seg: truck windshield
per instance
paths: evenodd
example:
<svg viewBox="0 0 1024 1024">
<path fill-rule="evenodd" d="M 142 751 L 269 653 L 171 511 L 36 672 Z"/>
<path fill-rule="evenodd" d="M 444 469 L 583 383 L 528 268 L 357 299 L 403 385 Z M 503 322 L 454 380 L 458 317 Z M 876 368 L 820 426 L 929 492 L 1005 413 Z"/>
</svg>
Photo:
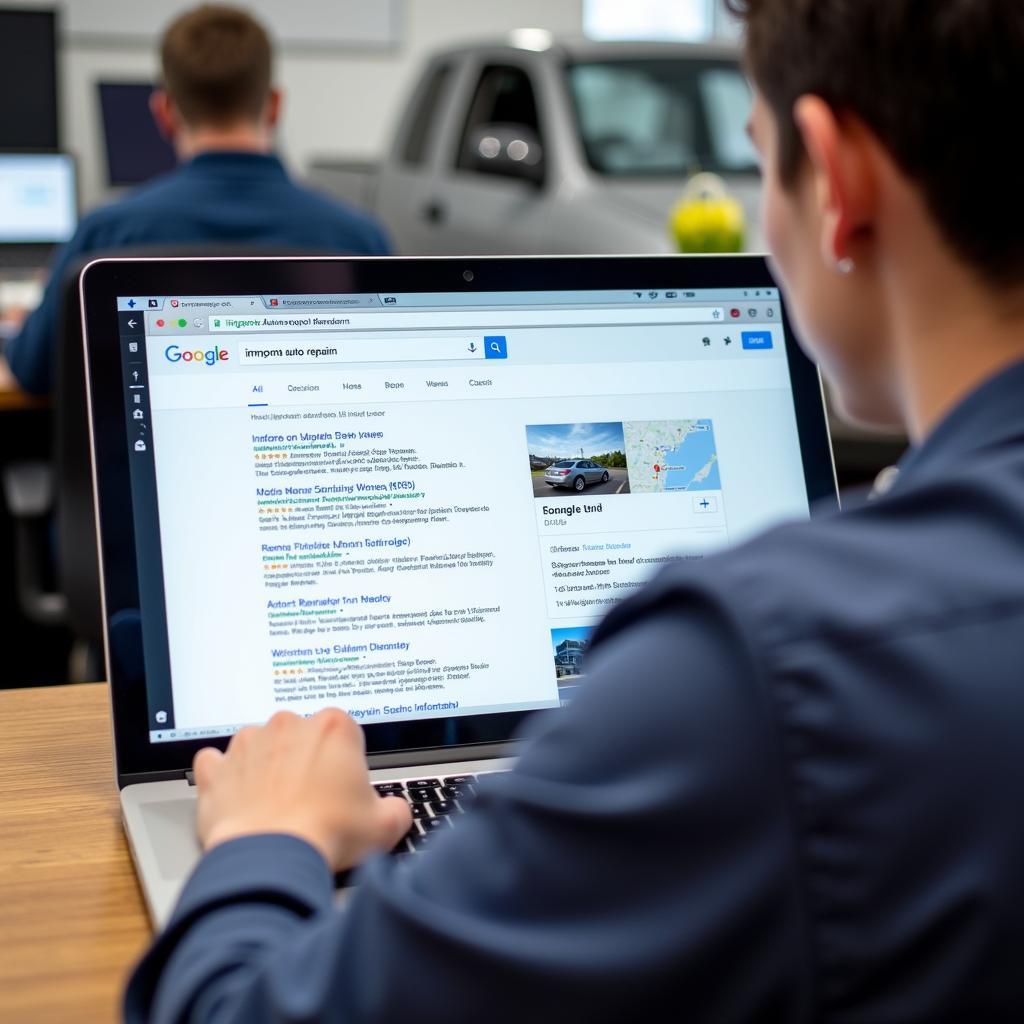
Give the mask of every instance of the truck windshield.
<svg viewBox="0 0 1024 1024">
<path fill-rule="evenodd" d="M 660 59 L 588 61 L 569 65 L 566 73 L 575 108 L 580 136 L 588 162 L 599 173 L 616 176 L 684 176 L 699 170 L 723 173 L 756 171 L 756 154 L 745 130 L 751 106 L 751 92 L 737 64 L 727 61 Z"/>
</svg>

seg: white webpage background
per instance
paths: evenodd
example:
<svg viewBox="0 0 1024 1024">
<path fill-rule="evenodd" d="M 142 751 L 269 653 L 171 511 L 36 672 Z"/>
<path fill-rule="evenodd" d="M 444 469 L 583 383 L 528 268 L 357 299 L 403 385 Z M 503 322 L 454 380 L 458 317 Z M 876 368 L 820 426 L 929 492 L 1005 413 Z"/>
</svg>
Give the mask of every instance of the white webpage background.
<svg viewBox="0 0 1024 1024">
<path fill-rule="evenodd" d="M 721 368 L 718 363 L 594 364 L 563 366 L 484 365 L 429 368 L 465 385 L 471 375 L 492 377 L 501 385 L 478 399 L 467 388 L 416 401 L 425 368 L 347 369 L 343 378 L 364 380 L 369 392 L 383 379 L 408 379 L 411 393 L 367 402 L 343 402 L 327 388 L 339 369 L 306 369 L 275 380 L 318 380 L 326 389 L 313 401 L 293 395 L 287 412 L 371 408 L 386 412 L 375 420 L 330 421 L 332 428 L 384 430 L 383 446 L 417 448 L 425 462 L 463 461 L 465 473 L 418 473 L 416 484 L 430 506 L 489 505 L 490 513 L 436 525 L 381 530 L 411 536 L 411 553 L 471 549 L 495 552 L 493 570 L 445 570 L 303 587 L 303 596 L 388 592 L 391 610 L 501 605 L 502 613 L 479 626 L 408 630 L 409 657 L 450 659 L 455 646 L 461 658 L 490 663 L 483 688 L 479 678 L 424 697 L 431 700 L 457 699 L 465 710 L 500 704 L 543 706 L 557 701 L 549 627 L 567 623 L 549 616 L 536 510 L 527 463 L 527 424 L 709 418 L 714 424 L 729 542 L 734 543 L 775 522 L 808 515 L 805 483 L 785 359 L 755 359 Z M 253 419 L 252 387 L 268 375 L 196 365 L 178 373 L 150 373 L 153 428 L 176 728 L 263 721 L 276 710 L 268 655 L 272 647 L 300 646 L 296 641 L 269 640 L 266 601 L 299 593 L 267 590 L 262 576 L 261 545 L 289 540 L 287 533 L 261 533 L 256 516 L 256 488 L 269 482 L 253 475 L 252 435 L 293 429 Z M 150 367 L 161 365 L 165 337 L 149 341 Z M 604 497 L 605 504 L 658 500 L 661 495 Z M 325 540 L 325 531 L 302 530 L 292 540 Z M 291 710 L 316 711 L 324 702 L 314 700 Z M 228 348 L 241 339 L 216 339 Z M 327 429 L 313 420 L 302 429 Z"/>
</svg>

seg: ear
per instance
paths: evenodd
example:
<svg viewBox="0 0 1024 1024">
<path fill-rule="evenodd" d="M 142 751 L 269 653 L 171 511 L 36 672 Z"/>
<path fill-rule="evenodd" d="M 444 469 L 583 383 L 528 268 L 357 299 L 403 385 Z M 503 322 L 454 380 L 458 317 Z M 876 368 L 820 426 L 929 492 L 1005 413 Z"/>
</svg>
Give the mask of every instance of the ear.
<svg viewBox="0 0 1024 1024">
<path fill-rule="evenodd" d="M 877 189 L 872 164 L 872 135 L 857 118 L 838 118 L 834 110 L 820 97 L 806 94 L 795 103 L 794 116 L 809 160 L 820 218 L 822 255 L 827 265 L 838 268 L 850 265 L 860 254 L 861 242 L 871 233 L 877 206 Z"/>
<path fill-rule="evenodd" d="M 157 88 L 150 94 L 149 105 L 151 114 L 161 136 L 169 142 L 173 142 L 180 129 L 180 116 L 177 110 L 166 91 Z"/>
<path fill-rule="evenodd" d="M 267 127 L 272 130 L 277 126 L 280 116 L 282 101 L 282 91 L 275 87 L 270 90 L 267 101 L 265 118 Z"/>
</svg>

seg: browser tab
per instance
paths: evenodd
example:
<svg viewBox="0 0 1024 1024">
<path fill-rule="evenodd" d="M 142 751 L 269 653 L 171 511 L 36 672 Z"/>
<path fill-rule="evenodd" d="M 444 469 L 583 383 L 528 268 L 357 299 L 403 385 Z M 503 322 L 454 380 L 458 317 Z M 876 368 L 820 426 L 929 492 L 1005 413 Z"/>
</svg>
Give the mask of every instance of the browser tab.
<svg viewBox="0 0 1024 1024">
<path fill-rule="evenodd" d="M 373 293 L 326 293 L 322 294 L 292 294 L 264 295 L 259 298 L 267 310 L 306 309 L 311 310 L 318 309 L 327 310 L 353 307 L 371 308 L 380 306 L 379 297 Z"/>
</svg>

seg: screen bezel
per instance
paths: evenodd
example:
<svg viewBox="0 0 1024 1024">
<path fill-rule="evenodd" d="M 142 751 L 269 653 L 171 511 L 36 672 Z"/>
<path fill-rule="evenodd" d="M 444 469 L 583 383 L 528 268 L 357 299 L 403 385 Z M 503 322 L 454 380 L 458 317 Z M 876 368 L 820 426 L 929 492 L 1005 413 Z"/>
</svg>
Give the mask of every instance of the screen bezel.
<svg viewBox="0 0 1024 1024">
<path fill-rule="evenodd" d="M 557 281 L 558 290 L 713 289 L 778 287 L 763 256 L 601 257 L 472 257 L 468 258 L 292 257 L 101 259 L 89 264 L 82 273 L 81 289 L 94 463 L 101 467 L 95 475 L 105 631 L 116 613 L 140 607 L 122 371 L 116 298 L 127 295 L 213 295 L 439 292 L 549 291 Z M 145 688 L 123 674 L 107 657 L 119 784 L 186 771 L 196 751 L 204 746 L 226 747 L 229 738 L 151 743 Z M 780 304 L 809 504 L 813 514 L 838 508 L 836 481 L 819 374 L 797 344 L 784 302 Z M 396 754 L 508 742 L 529 712 L 515 712 L 364 725 L 368 754 Z"/>
</svg>

